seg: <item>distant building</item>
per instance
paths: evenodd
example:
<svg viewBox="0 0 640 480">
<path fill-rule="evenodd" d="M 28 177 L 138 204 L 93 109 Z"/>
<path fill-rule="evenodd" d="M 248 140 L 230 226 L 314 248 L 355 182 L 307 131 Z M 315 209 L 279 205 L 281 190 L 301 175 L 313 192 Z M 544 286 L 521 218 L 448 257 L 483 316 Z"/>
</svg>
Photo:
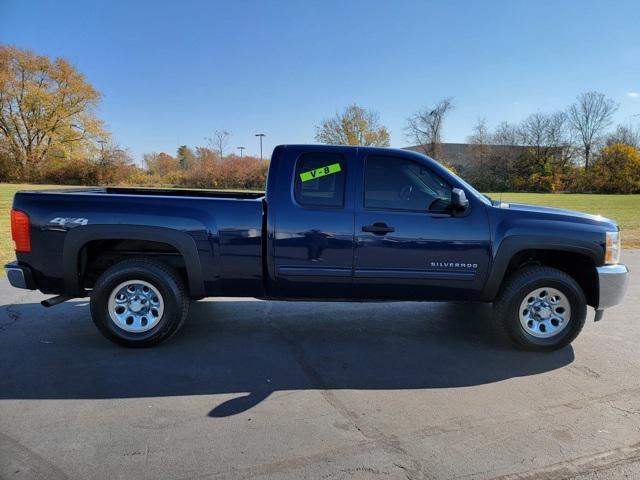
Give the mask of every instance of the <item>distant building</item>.
<svg viewBox="0 0 640 480">
<path fill-rule="evenodd" d="M 528 147 L 513 145 L 484 145 L 480 146 L 466 143 L 442 143 L 438 146 L 440 153 L 439 158 L 434 159 L 441 162 L 445 162 L 455 167 L 456 171 L 463 175 L 471 172 L 477 166 L 479 159 L 480 151 L 488 158 L 516 158 L 527 150 Z M 414 146 L 405 147 L 402 149 L 419 152 L 423 154 L 427 153 L 424 145 L 416 145 Z"/>
</svg>

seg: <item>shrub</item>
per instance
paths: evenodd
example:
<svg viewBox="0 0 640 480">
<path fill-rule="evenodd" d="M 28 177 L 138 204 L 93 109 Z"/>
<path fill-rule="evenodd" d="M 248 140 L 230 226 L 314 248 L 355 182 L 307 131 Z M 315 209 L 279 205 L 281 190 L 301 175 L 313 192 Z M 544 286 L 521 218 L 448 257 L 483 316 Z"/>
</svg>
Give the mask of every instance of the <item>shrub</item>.
<svg viewBox="0 0 640 480">
<path fill-rule="evenodd" d="M 50 159 L 38 173 L 34 180 L 45 183 L 62 184 L 89 185 L 96 185 L 98 182 L 98 173 L 97 164 L 89 160 L 77 158 L 58 158 L 56 159 Z"/>
<path fill-rule="evenodd" d="M 620 143 L 616 143 L 602 149 L 591 169 L 588 170 L 586 175 L 589 183 L 595 191 L 603 193 L 640 193 L 640 152 L 634 147 L 630 145 Z"/>
</svg>

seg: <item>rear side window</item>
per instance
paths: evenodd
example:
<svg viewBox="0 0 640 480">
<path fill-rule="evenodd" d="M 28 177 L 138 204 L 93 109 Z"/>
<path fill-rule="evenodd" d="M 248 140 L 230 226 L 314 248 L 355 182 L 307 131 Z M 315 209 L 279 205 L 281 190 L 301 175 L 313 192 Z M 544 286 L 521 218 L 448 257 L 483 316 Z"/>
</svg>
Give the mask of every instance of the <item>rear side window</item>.
<svg viewBox="0 0 640 480">
<path fill-rule="evenodd" d="M 309 206 L 344 207 L 344 198 L 346 171 L 346 160 L 342 155 L 325 153 L 308 153 L 300 156 L 297 161 L 294 182 L 294 192 L 296 200 L 300 205 Z"/>
</svg>

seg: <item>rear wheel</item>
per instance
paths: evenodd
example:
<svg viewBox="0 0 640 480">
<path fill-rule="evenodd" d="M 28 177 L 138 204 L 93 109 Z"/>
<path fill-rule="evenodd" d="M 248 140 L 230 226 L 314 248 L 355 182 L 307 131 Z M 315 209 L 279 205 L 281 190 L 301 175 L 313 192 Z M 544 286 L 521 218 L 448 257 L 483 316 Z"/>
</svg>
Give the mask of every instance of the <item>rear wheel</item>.
<svg viewBox="0 0 640 480">
<path fill-rule="evenodd" d="M 494 305 L 495 317 L 499 328 L 517 345 L 528 350 L 555 350 L 571 343 L 583 328 L 586 317 L 586 298 L 581 288 L 573 278 L 560 270 L 542 266 L 529 266 L 517 271 L 508 278 Z"/>
<path fill-rule="evenodd" d="M 189 300 L 183 280 L 170 268 L 159 262 L 142 258 L 122 261 L 112 266 L 98 278 L 91 295 L 91 310 L 93 321 L 102 334 L 111 341 L 128 347 L 142 347 L 154 345 L 167 339 L 177 331 L 185 321 L 188 311 Z"/>
</svg>

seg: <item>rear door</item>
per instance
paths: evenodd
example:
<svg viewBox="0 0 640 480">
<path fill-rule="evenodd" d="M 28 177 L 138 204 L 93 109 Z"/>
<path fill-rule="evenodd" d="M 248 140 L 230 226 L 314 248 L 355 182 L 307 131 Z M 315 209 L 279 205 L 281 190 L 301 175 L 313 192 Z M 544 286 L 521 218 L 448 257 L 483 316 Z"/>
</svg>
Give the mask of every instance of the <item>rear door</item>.
<svg viewBox="0 0 640 480">
<path fill-rule="evenodd" d="M 293 148 L 285 150 L 278 167 L 278 182 L 277 201 L 270 217 L 276 219 L 273 228 L 274 236 L 272 240 L 276 281 L 275 296 L 303 298 L 350 298 L 352 294 L 354 233 L 354 210 L 353 177 L 357 148 L 313 147 L 304 150 Z"/>
<path fill-rule="evenodd" d="M 489 264 L 490 254 L 490 236 L 485 208 L 476 198 L 470 198 L 470 207 L 463 213 L 452 213 L 450 206 L 452 185 L 432 170 L 427 162 L 422 163 L 417 159 L 377 153 L 368 154 L 364 149 L 359 162 L 358 198 L 356 202 L 355 227 L 356 244 L 354 274 L 355 295 L 361 298 L 426 299 L 474 299 L 480 294 Z"/>
</svg>

